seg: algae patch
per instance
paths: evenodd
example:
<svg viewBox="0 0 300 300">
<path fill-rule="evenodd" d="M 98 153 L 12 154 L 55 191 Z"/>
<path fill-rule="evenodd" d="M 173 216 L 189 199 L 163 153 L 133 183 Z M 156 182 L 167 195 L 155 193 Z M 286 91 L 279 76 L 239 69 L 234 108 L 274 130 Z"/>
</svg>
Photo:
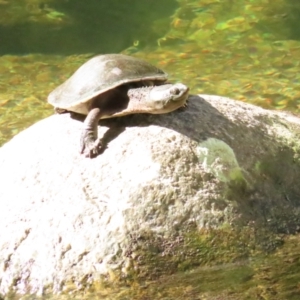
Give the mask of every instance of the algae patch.
<svg viewBox="0 0 300 300">
<path fill-rule="evenodd" d="M 199 144 L 196 150 L 198 158 L 203 167 L 206 172 L 211 173 L 220 181 L 226 183 L 230 182 L 233 180 L 243 180 L 244 178 L 240 167 L 233 151 L 226 143 L 220 140 L 213 138 L 209 138 L 209 139 Z"/>
</svg>

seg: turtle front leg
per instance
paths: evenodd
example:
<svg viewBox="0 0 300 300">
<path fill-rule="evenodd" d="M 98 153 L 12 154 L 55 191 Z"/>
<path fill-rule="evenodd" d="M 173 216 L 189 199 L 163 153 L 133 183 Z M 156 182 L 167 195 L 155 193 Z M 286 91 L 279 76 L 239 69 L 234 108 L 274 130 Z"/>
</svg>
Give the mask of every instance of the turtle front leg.
<svg viewBox="0 0 300 300">
<path fill-rule="evenodd" d="M 83 154 L 84 152 L 86 156 L 91 158 L 96 156 L 99 154 L 101 147 L 101 142 L 98 138 L 98 123 L 101 117 L 101 113 L 100 108 L 96 107 L 96 108 L 91 109 L 86 118 L 83 124 L 83 127 L 81 135 L 80 144 L 81 149 L 80 153 Z"/>
</svg>

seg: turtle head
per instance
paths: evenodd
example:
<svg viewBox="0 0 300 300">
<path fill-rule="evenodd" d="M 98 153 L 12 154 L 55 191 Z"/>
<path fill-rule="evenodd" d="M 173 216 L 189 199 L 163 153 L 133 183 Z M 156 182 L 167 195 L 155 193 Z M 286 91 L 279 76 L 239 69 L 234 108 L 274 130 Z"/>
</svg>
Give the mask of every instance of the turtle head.
<svg viewBox="0 0 300 300">
<path fill-rule="evenodd" d="M 102 112 L 101 118 L 108 118 L 121 116 L 138 113 L 161 114 L 167 113 L 175 110 L 185 105 L 188 96 L 189 88 L 180 82 L 175 84 L 167 84 L 136 88 L 129 85 L 124 85 L 112 90 L 108 91 L 107 94 L 102 94 L 98 101 L 93 104 L 95 106 L 101 108 Z"/>
<path fill-rule="evenodd" d="M 163 113 L 170 112 L 180 107 L 184 106 L 188 97 L 189 88 L 185 85 L 181 83 L 177 83 L 175 84 L 166 84 L 152 87 L 149 91 L 149 95 L 146 100 L 147 104 L 154 110 L 149 113 L 154 113 L 158 114 Z"/>
</svg>

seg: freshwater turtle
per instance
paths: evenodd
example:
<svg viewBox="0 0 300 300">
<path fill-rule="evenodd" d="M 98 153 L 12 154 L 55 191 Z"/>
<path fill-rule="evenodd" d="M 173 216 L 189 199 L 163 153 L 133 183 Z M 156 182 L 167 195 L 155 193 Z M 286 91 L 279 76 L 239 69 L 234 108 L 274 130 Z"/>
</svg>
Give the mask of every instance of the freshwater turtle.
<svg viewBox="0 0 300 300">
<path fill-rule="evenodd" d="M 57 112 L 68 111 L 86 115 L 80 141 L 81 153 L 85 153 L 89 157 L 93 157 L 99 154 L 101 147 L 101 141 L 97 137 L 97 126 L 100 119 L 123 116 L 128 114 L 141 113 L 161 114 L 170 112 L 184 105 L 188 96 L 188 87 L 180 83 L 174 84 L 165 84 L 168 74 L 152 65 L 140 59 L 120 54 L 107 54 L 97 56 L 92 58 L 82 65 L 71 77 L 49 94 L 48 98 L 48 102 L 54 106 Z"/>
</svg>

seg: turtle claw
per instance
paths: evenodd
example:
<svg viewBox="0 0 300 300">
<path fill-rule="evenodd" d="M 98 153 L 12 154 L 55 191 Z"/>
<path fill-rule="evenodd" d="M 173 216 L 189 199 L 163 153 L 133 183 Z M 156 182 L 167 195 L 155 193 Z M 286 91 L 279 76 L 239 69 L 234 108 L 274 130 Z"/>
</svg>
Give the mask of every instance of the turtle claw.
<svg viewBox="0 0 300 300">
<path fill-rule="evenodd" d="M 86 146 L 82 149 L 81 149 L 80 153 L 84 155 L 85 157 L 89 158 L 93 158 L 97 157 L 100 153 L 102 148 L 102 146 L 101 142 L 95 141 L 94 145 L 90 146 Z"/>
<path fill-rule="evenodd" d="M 97 139 L 95 140 L 93 132 L 85 131 L 82 134 L 80 142 L 80 152 L 82 155 L 83 153 L 85 157 L 93 158 L 99 155 L 101 151 L 102 147 L 102 144 L 100 139 Z"/>
</svg>

